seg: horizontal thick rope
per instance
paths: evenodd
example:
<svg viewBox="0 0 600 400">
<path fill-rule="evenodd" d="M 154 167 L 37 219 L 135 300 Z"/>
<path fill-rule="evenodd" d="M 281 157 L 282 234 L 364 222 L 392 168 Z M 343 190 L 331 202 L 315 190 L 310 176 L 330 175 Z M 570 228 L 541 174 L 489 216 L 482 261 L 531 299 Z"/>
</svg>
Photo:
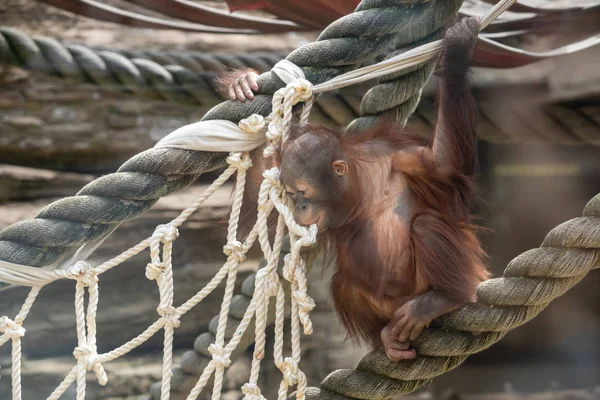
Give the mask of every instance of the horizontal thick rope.
<svg viewBox="0 0 600 400">
<path fill-rule="evenodd" d="M 320 388 L 308 388 L 309 399 L 367 398 L 380 399 L 387 398 L 376 390 L 369 391 L 369 397 L 355 397 L 355 393 L 338 397 L 341 391 L 333 386 L 354 386 L 351 380 L 358 376 L 360 384 L 366 384 L 370 389 L 384 381 L 386 391 L 405 394 L 421 386 L 423 382 L 459 366 L 470 355 L 484 350 L 504 337 L 507 330 L 516 328 L 535 316 L 553 299 L 562 295 L 585 276 L 589 270 L 600 268 L 600 193 L 586 205 L 582 217 L 573 219 L 558 226 L 549 233 L 540 248 L 529 250 L 512 260 L 502 277 L 486 281 L 478 289 L 479 303 L 455 312 L 441 318 L 423 333 L 415 345 L 418 349 L 419 355 L 416 360 L 391 363 L 383 353 L 367 355 L 354 370 L 337 371 L 327 378 Z M 175 373 L 181 376 L 173 390 L 181 393 L 186 382 L 197 378 L 199 367 L 206 364 L 208 356 L 207 347 L 214 336 L 214 328 L 198 336 L 193 350 L 187 351 Z M 250 275 L 242 284 L 240 293 L 235 295 L 230 316 L 234 325 L 241 317 L 249 304 L 254 285 L 254 275 Z M 152 399 L 157 400 L 159 384 L 155 384 L 151 393 Z M 481 334 L 474 335 L 467 331 L 479 331 L 482 327 Z M 471 321 L 479 321 L 476 326 L 471 322 L 463 323 L 467 318 Z M 244 341 L 244 346 L 251 343 Z"/>
<path fill-rule="evenodd" d="M 96 83 L 106 90 L 127 91 L 136 95 L 149 95 L 175 102 L 211 105 L 217 103 L 224 97 L 216 92 L 213 82 L 216 73 L 226 68 L 240 68 L 251 67 L 262 72 L 269 70 L 284 56 L 277 52 L 271 53 L 265 52 L 242 54 L 209 53 L 172 51 L 163 52 L 154 51 L 103 49 L 94 49 L 79 45 L 66 46 L 47 38 L 31 38 L 17 30 L 0 27 L 0 63 L 11 64 L 42 71 L 50 74 Z M 406 117 L 414 110 L 420 97 L 421 88 L 430 76 L 435 61 L 430 61 L 404 73 L 397 73 L 381 77 L 379 83 L 364 95 L 361 107 L 357 106 L 360 93 L 350 88 L 334 92 L 329 92 L 317 97 L 313 114 L 317 121 L 333 122 L 340 125 L 348 124 L 360 112 L 361 118 L 350 125 L 350 130 L 363 128 L 377 122 L 384 114 Z M 478 131 L 480 138 L 493 143 L 555 143 L 571 145 L 584 144 L 600 145 L 600 126 L 587 116 L 581 104 L 561 103 L 547 107 L 535 120 L 541 127 L 528 126 L 517 131 L 512 127 L 504 127 L 504 118 L 496 119 L 496 110 L 480 104 L 481 127 Z M 408 44 L 404 41 L 396 40 L 396 48 L 387 58 L 393 57 L 424 44 L 441 38 L 444 32 L 439 30 L 430 35 Z M 431 125 L 435 123 L 430 114 L 430 110 L 421 103 L 415 112 Z M 488 52 L 487 42 L 480 39 L 479 47 Z M 520 110 L 503 109 L 501 114 L 516 113 Z M 553 123 L 555 119 L 561 120 L 560 124 Z"/>
<path fill-rule="evenodd" d="M 518 327 L 535 317 L 553 300 L 563 294 L 584 278 L 590 270 L 600 268 L 600 193 L 586 205 L 582 216 L 559 225 L 548 234 L 540 247 L 526 252 L 512 260 L 501 277 L 488 280 L 480 284 L 477 292 L 479 301 L 441 317 L 425 330 L 414 344 L 418 355 L 414 360 L 407 360 L 397 363 L 391 362 L 382 351 L 365 356 L 354 370 L 339 370 L 332 373 L 321 383 L 320 388 L 307 388 L 307 399 L 355 399 L 382 400 L 409 393 L 422 386 L 429 380 L 459 366 L 470 355 L 484 350 L 501 339 L 510 330 Z"/>
<path fill-rule="evenodd" d="M 30 70 L 37 71 L 67 79 L 96 84 L 107 90 L 133 93 L 137 95 L 151 96 L 162 99 L 176 102 L 198 104 L 214 104 L 225 98 L 216 92 L 214 81 L 216 74 L 227 68 L 238 68 L 251 67 L 265 73 L 285 55 L 280 53 L 226 54 L 170 52 L 165 53 L 130 51 L 107 49 L 96 49 L 81 45 L 66 45 L 47 37 L 31 37 L 16 29 L 0 26 L 0 64 L 15 65 Z"/>
<path fill-rule="evenodd" d="M 129 60 L 136 59 L 146 59 L 154 62 L 164 67 L 169 66 L 178 66 L 191 72 L 198 74 L 198 76 L 205 76 L 211 79 L 226 68 L 238 69 L 243 68 L 253 68 L 260 72 L 266 72 L 272 68 L 275 64 L 286 57 L 289 51 L 264 51 L 242 52 L 205 52 L 189 50 L 166 50 L 124 49 L 101 46 L 90 47 L 91 51 L 98 52 L 106 51 L 120 54 Z"/>
<path fill-rule="evenodd" d="M 306 119 L 310 111 L 314 94 L 334 90 L 340 87 L 377 78 L 384 75 L 396 73 L 413 67 L 432 58 L 441 48 L 441 41 L 436 41 L 435 46 L 424 45 L 407 52 L 408 57 L 397 56 L 372 66 L 364 67 L 352 72 L 346 73 L 313 87 L 305 78 L 304 71 L 289 60 L 283 60 L 274 66 L 271 72 L 288 85 L 285 97 L 290 99 L 294 98 L 298 101 L 308 101 Z M 261 126 L 249 126 L 248 120 L 241 121 L 239 127 L 230 121 L 217 119 L 198 122 L 177 130 L 160 141 L 155 148 L 173 148 L 191 150 L 198 152 L 217 151 L 225 152 L 230 151 L 250 151 L 262 144 L 272 133 L 270 129 L 281 130 L 278 124 L 270 123 L 268 133 L 264 122 Z M 33 266 L 19 265 L 16 269 L 12 261 L 4 262 L 0 260 L 5 283 L 23 283 L 23 269 L 29 269 L 28 274 L 36 277 L 34 281 L 38 284 L 41 279 L 55 279 L 54 275 L 49 277 L 46 271 L 40 271 L 37 276 Z M 483 28 L 516 0 L 502 0 L 481 23 Z M 273 102 L 274 119 L 281 118 L 277 110 L 282 99 Z M 286 104 L 287 118 L 291 118 L 291 104 Z M 260 114 L 253 114 L 250 118 L 261 119 Z M 11 277 L 10 269 L 15 269 L 15 276 Z M 270 138 L 275 144 L 282 139 Z M 292 120 L 284 122 L 288 125 Z M 273 152 L 269 147 L 266 151 Z M 106 230 L 103 226 L 100 231 Z M 242 129 L 245 125 L 248 129 Z"/>
</svg>

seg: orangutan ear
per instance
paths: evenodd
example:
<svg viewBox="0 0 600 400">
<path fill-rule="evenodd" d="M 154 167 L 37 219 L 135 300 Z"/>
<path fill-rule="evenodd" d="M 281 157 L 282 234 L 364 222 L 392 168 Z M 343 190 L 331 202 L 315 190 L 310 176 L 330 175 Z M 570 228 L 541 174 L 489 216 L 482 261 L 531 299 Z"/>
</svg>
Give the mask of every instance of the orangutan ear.
<svg viewBox="0 0 600 400">
<path fill-rule="evenodd" d="M 348 171 L 348 166 L 346 162 L 342 160 L 335 160 L 332 164 L 333 169 L 336 174 L 337 175 L 341 177 L 342 176 L 346 175 Z"/>
</svg>

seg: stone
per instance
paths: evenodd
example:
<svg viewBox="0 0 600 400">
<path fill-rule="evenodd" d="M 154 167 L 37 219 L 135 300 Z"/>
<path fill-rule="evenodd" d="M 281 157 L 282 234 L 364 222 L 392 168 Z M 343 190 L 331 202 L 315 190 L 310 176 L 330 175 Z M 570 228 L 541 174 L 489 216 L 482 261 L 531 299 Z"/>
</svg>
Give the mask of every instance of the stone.
<svg viewBox="0 0 600 400">
<path fill-rule="evenodd" d="M 228 389 L 232 391 L 238 390 L 249 380 L 251 371 L 252 359 L 251 355 L 247 353 L 238 359 L 234 361 L 230 367 L 226 371 L 224 377 L 224 389 Z"/>
<path fill-rule="evenodd" d="M 237 329 L 237 328 L 241 321 L 228 315 L 227 322 L 226 320 L 227 325 L 224 338 L 228 340 L 232 338 Z M 209 331 L 216 335 L 219 319 L 219 315 L 215 315 L 211 320 L 209 324 Z"/>
<path fill-rule="evenodd" d="M 188 374 L 180 368 L 178 367 L 173 369 L 173 373 L 171 381 L 171 386 L 172 390 L 178 392 L 189 393 L 194 387 L 198 380 L 199 376 L 193 375 Z"/>
<path fill-rule="evenodd" d="M 211 360 L 211 358 L 199 354 L 193 350 L 189 350 L 184 353 L 181 359 L 180 364 L 183 371 L 191 375 L 200 376 L 204 370 Z"/>
<path fill-rule="evenodd" d="M 229 314 L 233 317 L 241 320 L 243 318 L 246 311 L 251 302 L 251 298 L 243 294 L 237 294 L 233 296 L 231 303 Z"/>
<path fill-rule="evenodd" d="M 254 292 L 255 286 L 256 275 L 252 274 L 245 279 L 242 284 L 241 290 L 242 294 L 246 295 L 248 297 L 252 297 Z"/>
</svg>

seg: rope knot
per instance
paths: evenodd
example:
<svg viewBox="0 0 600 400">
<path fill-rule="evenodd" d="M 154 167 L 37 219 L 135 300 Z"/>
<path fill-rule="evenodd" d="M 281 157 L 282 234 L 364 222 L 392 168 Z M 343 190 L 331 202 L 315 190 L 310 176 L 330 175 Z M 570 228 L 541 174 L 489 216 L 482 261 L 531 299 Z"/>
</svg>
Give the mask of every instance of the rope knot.
<svg viewBox="0 0 600 400">
<path fill-rule="evenodd" d="M 228 156 L 226 160 L 229 165 L 234 167 L 239 170 L 245 170 L 249 169 L 252 165 L 252 161 L 249 155 L 249 153 L 245 152 L 244 153 L 238 152 L 233 152 Z"/>
<path fill-rule="evenodd" d="M 315 307 L 315 303 L 313 299 L 305 292 L 300 290 L 293 291 L 294 298 L 297 303 L 299 308 L 298 313 L 299 318 L 303 326 L 305 335 L 310 335 L 313 331 L 313 327 L 312 322 L 310 318 L 310 313 Z"/>
<path fill-rule="evenodd" d="M 273 297 L 277 296 L 279 289 L 279 281 L 276 273 L 274 271 L 268 276 L 267 277 L 265 283 L 266 292 L 268 296 Z"/>
<path fill-rule="evenodd" d="M 265 279 L 269 278 L 269 276 L 272 272 L 273 271 L 269 271 L 265 266 L 265 268 L 259 269 L 256 274 L 256 281 L 258 282 Z"/>
<path fill-rule="evenodd" d="M 264 184 L 268 184 L 268 186 L 273 188 L 282 189 L 282 185 L 280 179 L 280 172 L 279 168 L 275 167 L 271 168 L 271 169 L 264 171 L 263 175 L 264 181 L 263 185 Z"/>
<path fill-rule="evenodd" d="M 305 379 L 304 373 L 299 369 L 298 363 L 294 359 L 290 357 L 286 357 L 283 362 L 278 366 L 281 371 L 283 375 L 284 380 L 288 386 L 292 386 L 297 384 Z"/>
<path fill-rule="evenodd" d="M 245 249 L 242 243 L 236 240 L 228 242 L 224 247 L 223 251 L 225 255 L 232 259 L 235 259 L 238 263 L 242 263 L 246 260 Z"/>
<path fill-rule="evenodd" d="M 178 238 L 179 234 L 177 227 L 173 225 L 169 224 L 162 224 L 157 226 L 152 236 L 153 239 L 157 239 L 163 242 L 172 242 Z"/>
<path fill-rule="evenodd" d="M 298 240 L 298 241 L 302 247 L 310 246 L 316 242 L 317 235 L 318 233 L 318 228 L 316 224 L 312 224 L 314 225 L 309 226 L 303 233 Z"/>
<path fill-rule="evenodd" d="M 165 267 L 163 263 L 148 263 L 146 267 L 146 270 L 145 275 L 148 280 L 157 280 L 161 276 L 165 269 Z"/>
<path fill-rule="evenodd" d="M 276 155 L 278 148 L 283 136 L 283 132 L 285 128 L 274 122 L 268 125 L 268 129 L 265 136 L 270 144 L 263 150 L 263 157 L 268 158 Z"/>
<path fill-rule="evenodd" d="M 172 306 L 161 306 L 156 309 L 158 313 L 164 321 L 165 326 L 169 326 L 173 328 L 178 328 L 180 325 L 179 315 L 176 308 Z"/>
<path fill-rule="evenodd" d="M 266 122 L 263 116 L 257 114 L 253 114 L 245 119 L 240 120 L 238 126 L 245 132 L 251 134 L 260 132 L 264 130 Z"/>
<path fill-rule="evenodd" d="M 274 156 L 277 154 L 277 150 L 275 146 L 273 144 L 269 144 L 263 151 L 263 157 L 265 158 L 269 158 Z"/>
<path fill-rule="evenodd" d="M 6 316 L 0 317 L 0 332 L 9 337 L 10 339 L 15 340 L 20 338 L 24 336 L 27 331 L 22 327 L 21 323 L 18 323 Z"/>
<path fill-rule="evenodd" d="M 282 135 L 282 127 L 276 123 L 273 123 L 269 124 L 268 129 L 265 135 L 268 140 L 272 142 L 277 142 L 281 139 Z"/>
<path fill-rule="evenodd" d="M 299 78 L 286 85 L 294 89 L 293 94 L 293 104 L 296 104 L 300 102 L 305 102 L 310 100 L 313 96 L 312 87 L 313 87 L 312 83 L 305 79 Z"/>
<path fill-rule="evenodd" d="M 223 346 L 213 343 L 208 348 L 209 352 L 212 356 L 213 361 L 219 366 L 224 367 L 222 368 L 227 368 L 231 365 L 231 361 L 229 356 L 226 352 Z"/>
<path fill-rule="evenodd" d="M 89 371 L 93 370 L 97 378 L 100 385 L 105 386 L 108 380 L 106 372 L 100 362 L 96 347 L 94 346 L 84 345 L 75 348 L 73 352 L 74 357 L 79 361 L 82 362 L 86 369 Z"/>
<path fill-rule="evenodd" d="M 284 278 L 285 279 L 290 282 L 292 282 L 295 278 L 295 276 L 297 264 L 292 261 L 292 253 L 289 253 L 284 256 L 284 264 L 282 273 Z"/>
<path fill-rule="evenodd" d="M 78 261 L 72 266 L 67 269 L 67 277 L 76 280 L 80 283 L 86 287 L 90 287 L 96 285 L 98 282 L 98 277 L 96 272 L 88 262 L 84 261 Z"/>
<path fill-rule="evenodd" d="M 276 272 L 271 270 L 267 268 L 263 268 L 258 270 L 256 274 L 256 282 L 264 282 L 263 290 L 264 288 L 264 293 L 270 297 L 273 297 L 277 295 L 279 288 L 279 283 L 278 278 Z"/>
<path fill-rule="evenodd" d="M 252 383 L 247 383 L 242 386 L 241 390 L 244 395 L 244 400 L 266 400 L 264 396 L 261 394 L 261 390 L 260 389 L 256 384 Z"/>
</svg>

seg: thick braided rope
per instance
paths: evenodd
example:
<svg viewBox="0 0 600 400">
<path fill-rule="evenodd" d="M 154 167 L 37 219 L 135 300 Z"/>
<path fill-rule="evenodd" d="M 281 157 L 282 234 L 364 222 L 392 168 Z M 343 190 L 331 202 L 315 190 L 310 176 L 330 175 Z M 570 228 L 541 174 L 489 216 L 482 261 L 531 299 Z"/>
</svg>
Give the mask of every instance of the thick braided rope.
<svg viewBox="0 0 600 400">
<path fill-rule="evenodd" d="M 174 329 L 179 326 L 179 318 L 206 297 L 227 276 L 226 287 L 215 340 L 208 348 L 213 358 L 189 396 L 189 400 L 196 399 L 214 371 L 213 399 L 220 399 L 224 370 L 229 366 L 232 353 L 239 345 L 252 319 L 256 317 L 256 350 L 253 368 L 253 379 L 246 385 L 247 399 L 260 398 L 257 382 L 260 363 L 265 353 L 264 344 L 269 298 L 277 294 L 278 310 L 284 307 L 283 287 L 274 273 L 279 261 L 286 226 L 290 230 L 292 237 L 292 257 L 286 258 L 286 268 L 300 273 L 286 278 L 309 301 L 301 305 L 292 298 L 292 307 L 298 320 L 313 308 L 306 305 L 311 302 L 306 293 L 306 279 L 299 254 L 302 247 L 311 245 L 316 239 L 316 226 L 309 229 L 298 226 L 294 221 L 292 213 L 285 201 L 286 194 L 275 171 L 268 171 L 262 186 L 258 221 L 244 244 L 237 241 L 237 232 L 243 196 L 246 170 L 252 165 L 248 153 L 234 153 L 227 160 L 230 166 L 204 193 L 175 219 L 168 224 L 158 226 L 152 236 L 120 255 L 96 267 L 91 267 L 87 262 L 79 262 L 62 273 L 63 277 L 76 279 L 75 307 L 78 345 L 74 352 L 77 364 L 48 398 L 54 400 L 60 398 L 71 384 L 76 381 L 76 400 L 84 400 L 86 392 L 86 372 L 93 369 L 101 385 L 105 385 L 108 378 L 102 364 L 124 355 L 147 340 L 162 328 L 165 332 L 161 400 L 169 400 L 171 391 L 173 339 Z M 210 283 L 196 295 L 177 309 L 173 305 L 172 245 L 178 236 L 177 228 L 220 186 L 235 172 L 239 173 L 228 231 L 228 241 L 224 248 L 228 260 Z M 96 345 L 96 318 L 98 303 L 98 276 L 149 247 L 151 262 L 147 265 L 146 278 L 158 281 L 160 302 L 157 308 L 160 318 L 144 332 L 124 345 L 108 353 L 99 356 Z M 259 272 L 252 300 L 236 330 L 236 334 L 225 347 L 225 335 L 238 265 L 258 237 L 268 262 Z M 13 344 L 13 400 L 21 400 L 21 359 L 20 342 L 25 333 L 22 324 L 39 291 L 39 287 L 34 287 L 15 321 L 3 316 L 0 320 L 0 343 L 4 344 L 11 339 Z M 297 377 L 303 375 L 297 368 L 300 352 L 298 348 L 290 360 L 278 365 L 282 370 L 285 389 L 299 382 L 298 399 L 303 400 L 307 381 Z M 272 129 L 282 128 L 295 103 L 303 99 L 301 91 L 283 89 L 287 96 L 299 97 L 295 102 L 283 99 L 277 107 L 271 120 Z M 275 207 L 280 214 L 276 237 L 272 249 L 269 241 L 267 219 Z M 88 310 L 84 312 L 85 288 L 89 290 Z M 299 321 L 294 323 L 292 337 L 298 337 Z M 281 400 L 287 396 L 287 389 L 280 394 Z M 284 342 L 279 338 L 281 354 Z M 283 129 L 280 136 L 285 137 Z"/>
<path fill-rule="evenodd" d="M 179 66 L 192 72 L 209 74 L 213 75 L 222 72 L 223 68 L 252 68 L 261 72 L 265 72 L 271 69 L 277 62 L 286 57 L 289 51 L 264 51 L 237 53 L 210 52 L 210 53 L 186 50 L 154 50 L 132 49 L 121 49 L 98 47 L 92 47 L 96 51 L 108 51 L 120 54 L 128 59 L 146 59 L 154 62 L 162 66 Z"/>
<path fill-rule="evenodd" d="M 415 110 L 420 99 L 422 90 L 434 69 L 437 59 L 432 60 L 403 71 L 380 78 L 378 84 L 366 92 L 361 102 L 360 111 L 361 116 L 350 123 L 345 130 L 348 134 L 367 129 L 374 125 L 384 117 L 391 115 L 399 126 L 404 126 L 408 118 Z M 444 31 L 443 27 L 434 31 L 428 36 L 416 41 L 408 41 L 402 37 L 398 37 L 393 44 L 393 50 L 384 59 L 388 59 L 430 42 L 443 38 Z M 451 15 L 457 14 L 461 4 L 448 2 L 440 6 L 447 7 L 447 12 Z"/>
<path fill-rule="evenodd" d="M 108 379 L 102 363 L 122 356 L 143 343 L 160 329 L 164 329 L 164 356 L 160 394 L 161 400 L 169 400 L 171 392 L 173 341 L 174 330 L 179 326 L 179 318 L 212 291 L 227 276 L 226 287 L 214 342 L 207 348 L 213 357 L 189 395 L 188 400 L 196 400 L 214 372 L 213 400 L 220 399 L 224 370 L 229 366 L 232 353 L 239 345 L 251 321 L 255 316 L 255 352 L 250 380 L 243 390 L 248 400 L 262 399 L 258 385 L 261 360 L 265 357 L 265 342 L 270 297 L 277 296 L 277 310 L 283 310 L 285 301 L 282 285 L 275 272 L 280 258 L 285 230 L 289 229 L 292 256 L 285 259 L 284 275 L 293 289 L 291 302 L 293 318 L 298 320 L 292 323 L 292 356 L 282 361 L 283 341 L 283 321 L 279 318 L 276 365 L 282 370 L 283 378 L 279 398 L 284 400 L 290 386 L 297 385 L 297 399 L 305 399 L 306 377 L 298 368 L 300 360 L 300 322 L 306 335 L 312 333 L 312 325 L 308 316 L 315 304 L 306 293 L 306 269 L 299 255 L 302 247 L 312 245 L 316 240 L 317 227 L 303 228 L 295 222 L 286 193 L 282 185 L 277 167 L 265 172 L 259 195 L 257 223 L 243 244 L 237 241 L 237 232 L 245 187 L 245 175 L 252 162 L 248 153 L 233 153 L 226 159 L 230 167 L 194 202 L 176 218 L 166 225 L 159 225 L 152 236 L 118 256 L 94 268 L 82 260 L 66 270 L 56 271 L 57 276 L 77 279 L 75 301 L 78 346 L 74 352 L 77 363 L 48 399 L 53 400 L 60 398 L 71 384 L 76 380 L 77 400 L 84 400 L 86 392 L 86 372 L 93 369 L 101 385 L 105 385 Z M 195 296 L 177 309 L 173 305 L 172 245 L 178 236 L 178 228 L 219 187 L 236 171 L 238 176 L 224 252 L 229 258 L 211 282 Z M 160 302 L 157 308 L 160 318 L 144 332 L 124 345 L 106 354 L 98 355 L 96 344 L 96 318 L 98 302 L 98 276 L 149 247 L 151 260 L 147 267 L 146 278 L 158 281 Z M 268 263 L 259 271 L 252 299 L 232 339 L 225 345 L 225 335 L 238 267 L 257 238 Z M 273 113 L 267 117 L 271 151 L 277 151 L 288 136 L 291 124 L 293 107 L 300 102 L 306 102 L 306 110 L 300 118 L 306 119 L 313 100 L 311 85 L 303 79 L 298 80 L 277 91 L 273 97 Z M 54 278 L 34 288 L 15 322 L 3 316 L 0 327 L 3 335 L 0 339 L 4 344 L 10 339 L 13 343 L 13 400 L 21 400 L 20 365 L 20 338 L 26 333 L 21 325 L 41 285 L 53 282 Z M 268 217 L 274 208 L 280 213 L 273 246 L 269 241 Z M 239 123 L 245 129 L 255 129 L 256 125 L 248 122 L 265 120 L 259 114 Z M 87 317 L 84 310 L 86 286 L 89 290 Z M 270 157 L 269 152 L 265 152 L 265 157 Z"/>
<path fill-rule="evenodd" d="M 408 118 L 417 108 L 423 87 L 429 78 L 437 61 L 435 56 L 412 67 L 380 78 L 379 83 L 365 94 L 361 103 L 361 117 L 350 124 L 346 131 L 350 133 L 357 130 L 364 130 L 375 124 L 385 116 L 391 116 L 399 126 L 404 126 Z M 395 50 L 385 58 L 388 60 L 423 44 L 427 49 L 423 53 L 433 52 L 440 51 L 443 46 L 441 39 L 444 32 L 443 28 L 431 33 L 430 37 L 422 39 L 421 43 L 407 42 L 402 38 L 398 38 L 394 44 Z M 481 29 L 485 29 L 490 23 L 512 5 L 516 1 L 499 1 L 481 21 Z M 456 5 L 447 2 L 446 6 L 451 7 Z M 458 12 L 458 8 L 453 11 Z M 361 9 L 360 5 L 357 11 Z"/>
<path fill-rule="evenodd" d="M 286 54 L 279 53 L 268 53 L 262 52 L 243 54 L 232 54 L 189 52 L 164 52 L 124 50 L 104 48 L 97 49 L 81 45 L 66 45 L 47 37 L 31 37 L 16 29 L 0 26 L 0 63 L 17 66 L 72 80 L 92 83 L 109 90 L 121 91 L 183 103 L 202 104 L 212 104 L 220 102 L 224 98 L 216 92 L 213 82 L 215 76 L 225 68 L 244 68 L 251 67 L 262 72 L 267 71 Z"/>
<path fill-rule="evenodd" d="M 346 129 L 347 134 L 365 130 L 379 122 L 382 118 L 391 116 L 395 124 L 402 127 L 417 108 L 421 95 L 422 89 L 429 79 L 438 60 L 434 59 L 399 73 L 389 75 L 378 80 L 378 84 L 365 93 L 361 102 L 360 111 L 361 116 L 350 123 Z M 443 38 L 444 30 L 440 29 L 428 37 L 420 41 L 406 44 L 399 40 L 396 42 L 394 51 L 389 54 L 386 59 L 390 58 L 429 42 Z"/>
<path fill-rule="evenodd" d="M 414 391 L 431 379 L 459 366 L 469 355 L 482 351 L 498 341 L 510 330 L 518 327 L 535 317 L 554 299 L 562 295 L 582 279 L 590 270 L 600 268 L 600 193 L 586 205 L 582 217 L 576 218 L 559 225 L 548 234 L 540 247 L 526 252 L 513 259 L 506 269 L 502 277 L 491 279 L 478 286 L 478 302 L 441 317 L 429 328 L 425 330 L 414 344 L 418 354 L 417 359 L 393 363 L 381 352 L 365 356 L 354 370 L 339 370 L 332 373 L 321 383 L 320 388 L 308 388 L 307 399 L 387 399 Z"/>
<path fill-rule="evenodd" d="M 49 38 L 31 38 L 22 32 L 12 28 L 0 27 L 0 64 L 11 64 L 27 68 L 39 68 L 42 72 L 71 79 L 75 78 L 97 84 L 106 89 L 129 92 L 135 95 L 149 95 L 180 103 L 213 105 L 224 99 L 213 85 L 214 76 L 226 67 L 235 68 L 251 67 L 260 72 L 266 72 L 284 56 L 279 52 L 237 53 L 233 54 L 186 51 L 156 51 L 126 50 L 110 48 L 90 48 L 80 45 L 66 46 Z M 403 124 L 418 102 L 422 86 L 430 75 L 435 62 L 431 61 L 412 69 L 380 79 L 379 84 L 366 93 L 360 106 L 356 104 L 356 95 L 346 89 L 337 93 L 327 92 L 315 100 L 323 119 L 342 125 L 351 124 L 347 131 L 351 132 L 369 126 L 385 115 L 394 115 L 399 125 Z M 477 131 L 481 139 L 494 143 L 555 143 L 567 145 L 600 144 L 600 126 L 587 116 L 577 105 L 557 104 L 546 106 L 540 120 L 552 125 L 552 129 L 531 127 L 526 132 L 520 131 L 516 134 L 509 129 L 502 129 L 495 120 L 498 110 L 478 104 L 482 128 Z M 387 59 L 441 37 L 443 30 L 439 30 L 415 43 L 406 43 L 401 35 L 385 53 Z M 421 107 L 416 111 L 431 124 L 435 124 L 435 116 Z M 80 72 L 75 75 L 64 75 L 63 70 Z M 513 113 L 518 110 L 502 110 L 502 119 L 506 113 Z M 561 121 L 560 125 L 552 124 L 553 118 Z M 361 117 L 352 122 L 359 110 Z"/>
<path fill-rule="evenodd" d="M 54 202 L 44 209 L 33 219 L 13 224 L 0 233 L 0 260 L 31 266 L 61 266 L 82 246 L 86 245 L 79 253 L 83 258 L 123 221 L 136 217 L 148 209 L 161 197 L 188 186 L 201 174 L 224 165 L 224 154 L 196 152 L 172 149 L 151 149 L 131 158 L 116 173 L 102 177 L 83 188 L 77 195 Z M 446 3 L 461 4 L 460 0 L 438 0 L 426 2 L 363 0 L 361 12 L 341 18 L 324 31 L 316 42 L 303 46 L 290 54 L 287 59 L 303 68 L 308 80 L 315 84 L 323 82 L 372 58 L 391 44 L 397 36 L 404 37 L 407 42 L 417 41 L 438 30 L 451 15 Z M 259 78 L 260 92 L 252 102 L 224 102 L 207 113 L 203 119 L 222 119 L 236 122 L 256 113 L 267 116 L 271 108 L 271 96 L 283 83 L 270 71 Z M 39 52 L 29 63 L 35 65 L 43 54 Z"/>
</svg>

